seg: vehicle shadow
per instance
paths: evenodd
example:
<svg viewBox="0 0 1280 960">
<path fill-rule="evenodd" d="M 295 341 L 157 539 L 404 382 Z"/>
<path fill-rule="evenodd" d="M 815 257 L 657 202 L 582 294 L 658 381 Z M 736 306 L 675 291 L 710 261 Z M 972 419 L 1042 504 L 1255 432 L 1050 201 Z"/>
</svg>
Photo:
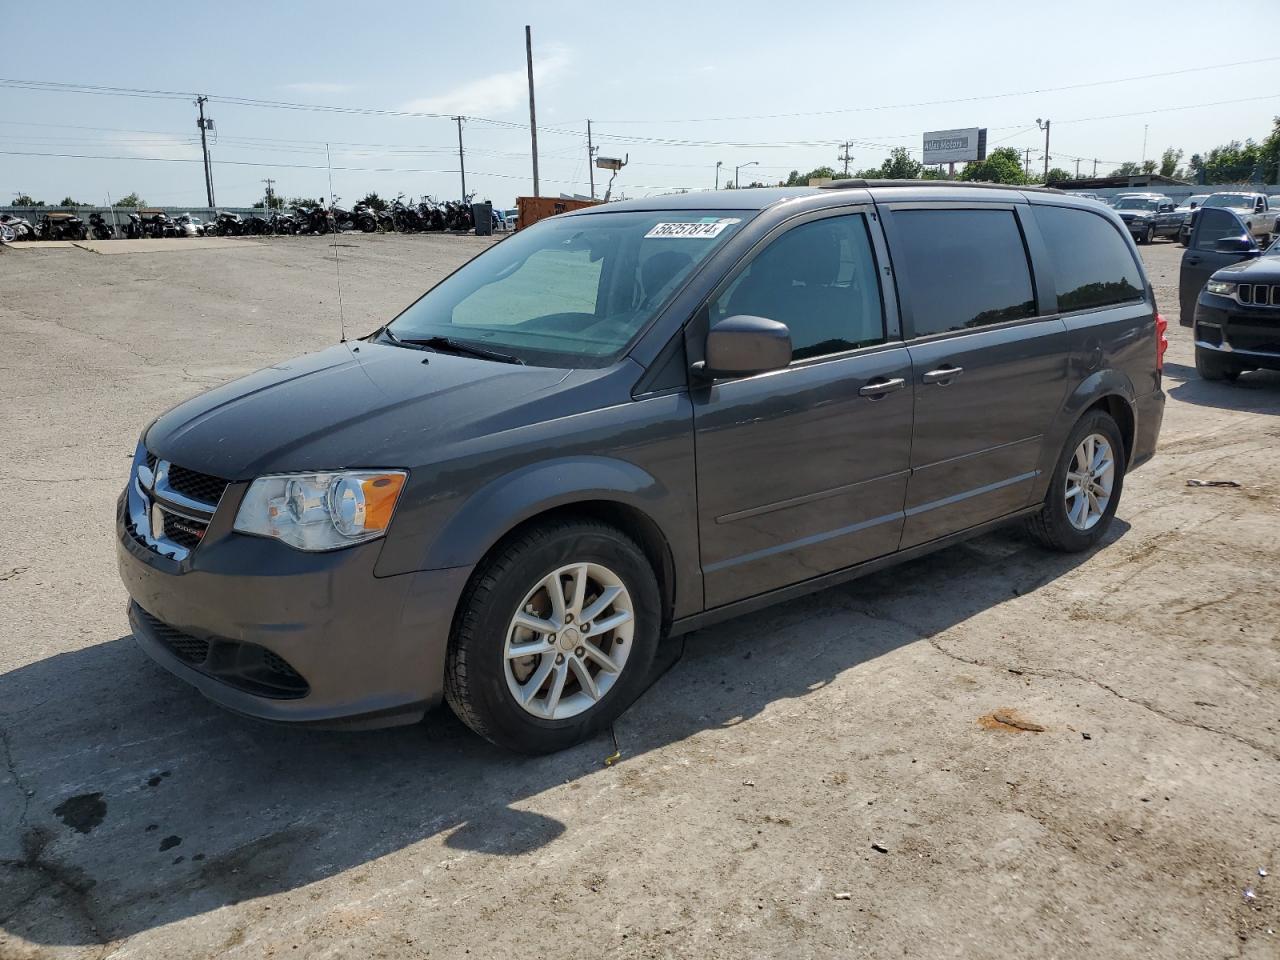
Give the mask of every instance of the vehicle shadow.
<svg viewBox="0 0 1280 960">
<path fill-rule="evenodd" d="M 45 659 L 0 676 L 0 723 L 8 775 L 0 785 L 0 949 L 6 935 L 44 945 L 103 944 L 232 904 L 306 886 L 438 836 L 451 849 L 511 857 L 572 838 L 567 824 L 534 810 L 541 793 L 587 776 L 610 776 L 638 756 L 705 731 L 734 725 L 781 701 L 804 698 L 842 673 L 903 646 L 920 641 L 1013 597 L 1035 591 L 1089 558 L 1045 552 L 1014 531 L 1000 531 L 917 561 L 668 642 L 668 660 L 681 656 L 616 725 L 622 760 L 607 770 L 601 761 L 614 750 L 609 734 L 558 755 L 533 759 L 511 755 L 480 741 L 442 709 L 421 726 L 366 733 L 319 732 L 260 724 L 225 713 L 149 661 L 128 636 Z M 1117 520 L 1106 544 L 1122 537 L 1129 526 Z"/>
<path fill-rule="evenodd" d="M 1184 381 L 1168 389 L 1169 396 L 1180 401 L 1197 405 L 1276 415 L 1280 413 L 1280 372 L 1261 370 L 1242 374 L 1236 382 L 1207 381 L 1200 378 L 1193 366 L 1172 362 L 1165 362 L 1165 374 Z"/>
</svg>

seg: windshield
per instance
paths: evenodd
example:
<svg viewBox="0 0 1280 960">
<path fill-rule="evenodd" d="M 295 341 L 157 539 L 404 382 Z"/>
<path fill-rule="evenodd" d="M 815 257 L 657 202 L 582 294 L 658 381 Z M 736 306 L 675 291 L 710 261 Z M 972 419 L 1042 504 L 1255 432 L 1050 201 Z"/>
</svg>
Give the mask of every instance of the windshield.
<svg viewBox="0 0 1280 960">
<path fill-rule="evenodd" d="M 552 366 L 600 366 L 613 360 L 706 257 L 725 242 L 752 212 L 682 210 L 605 213 L 549 218 L 500 242 L 434 287 L 390 324 L 389 331 L 402 342 L 441 337 L 517 357 L 527 363 Z"/>
<path fill-rule="evenodd" d="M 1254 203 L 1254 198 L 1246 194 L 1236 194 L 1224 193 L 1210 196 L 1204 201 L 1203 206 L 1208 207 L 1221 207 L 1253 211 Z"/>
<path fill-rule="evenodd" d="M 1158 209 L 1158 201 L 1153 199 L 1141 198 L 1122 198 L 1115 205 L 1115 209 L 1126 210 L 1154 210 Z"/>
</svg>

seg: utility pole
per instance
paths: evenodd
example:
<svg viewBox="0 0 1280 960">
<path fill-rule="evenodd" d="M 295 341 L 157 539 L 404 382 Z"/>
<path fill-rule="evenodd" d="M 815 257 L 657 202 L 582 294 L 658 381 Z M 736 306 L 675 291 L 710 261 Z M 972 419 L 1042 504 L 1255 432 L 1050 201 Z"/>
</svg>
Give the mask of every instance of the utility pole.
<svg viewBox="0 0 1280 960">
<path fill-rule="evenodd" d="M 715 167 L 715 187 L 714 189 L 718 191 L 719 187 L 719 173 L 720 169 L 723 164 L 723 161 L 717 161 Z"/>
<path fill-rule="evenodd" d="M 462 127 L 464 118 L 460 115 L 452 118 L 457 122 L 458 128 L 458 146 L 462 193 L 461 198 L 464 203 L 466 202 L 465 168 L 463 144 Z"/>
<path fill-rule="evenodd" d="M 1097 158 L 1094 158 L 1093 163 L 1093 177 L 1096 178 L 1097 176 L 1097 168 L 1098 162 Z"/>
<path fill-rule="evenodd" d="M 1044 176 L 1046 183 L 1049 169 L 1050 157 L 1049 151 L 1050 135 L 1050 127 L 1051 121 L 1046 119 L 1043 122 L 1037 117 L 1037 125 L 1045 134 Z"/>
<path fill-rule="evenodd" d="M 1075 174 L 1076 179 L 1079 179 L 1079 173 L 1081 160 L 1078 157 L 1075 161 L 1076 169 Z"/>
<path fill-rule="evenodd" d="M 1147 148 L 1148 133 L 1149 125 L 1144 123 L 1144 135 L 1142 153 L 1142 163 L 1144 167 L 1145 165 Z"/>
<path fill-rule="evenodd" d="M 594 167 L 594 159 L 595 151 L 593 146 L 592 137 L 591 120 L 587 119 L 588 170 L 590 181 L 590 196 L 593 201 L 595 198 Z"/>
<path fill-rule="evenodd" d="M 204 117 L 204 104 L 208 100 L 207 96 L 198 96 L 196 101 L 199 111 L 198 127 L 200 131 L 208 206 L 212 211 L 215 205 L 214 191 L 212 181 L 211 165 L 207 146 L 206 131 L 213 129 L 213 120 Z"/>
<path fill-rule="evenodd" d="M 535 102 L 534 83 L 531 37 L 531 26 L 525 25 L 527 66 L 529 94 L 530 126 L 532 149 L 533 183 L 534 197 L 540 196 Z"/>
<path fill-rule="evenodd" d="M 1029 157 L 1030 149 L 1029 147 L 1025 149 L 1024 160 L 1024 175 L 1029 176 Z"/>
<path fill-rule="evenodd" d="M 846 177 L 848 176 L 850 160 L 854 158 L 848 153 L 852 143 L 846 140 L 843 145 L 843 153 L 836 158 L 843 162 L 843 172 Z"/>
<path fill-rule="evenodd" d="M 265 207 L 268 212 L 273 209 L 273 186 L 276 180 L 268 178 L 261 181 L 266 185 L 265 200 Z"/>
</svg>

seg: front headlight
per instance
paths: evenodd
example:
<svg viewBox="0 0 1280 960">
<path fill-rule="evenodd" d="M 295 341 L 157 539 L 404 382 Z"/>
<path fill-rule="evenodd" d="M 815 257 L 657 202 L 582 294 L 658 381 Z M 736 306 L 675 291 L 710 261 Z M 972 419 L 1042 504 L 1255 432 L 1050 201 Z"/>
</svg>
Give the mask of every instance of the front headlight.
<svg viewBox="0 0 1280 960">
<path fill-rule="evenodd" d="M 1237 289 L 1237 284 L 1213 279 L 1210 279 L 1206 285 L 1207 292 L 1214 294 L 1226 296 L 1234 296 Z"/>
<path fill-rule="evenodd" d="M 377 538 L 385 533 L 407 475 L 405 471 L 349 471 L 330 473 L 267 476 L 254 480 L 240 505 L 234 526 L 236 532 L 278 539 L 298 549 L 306 551 L 329 551 Z"/>
</svg>

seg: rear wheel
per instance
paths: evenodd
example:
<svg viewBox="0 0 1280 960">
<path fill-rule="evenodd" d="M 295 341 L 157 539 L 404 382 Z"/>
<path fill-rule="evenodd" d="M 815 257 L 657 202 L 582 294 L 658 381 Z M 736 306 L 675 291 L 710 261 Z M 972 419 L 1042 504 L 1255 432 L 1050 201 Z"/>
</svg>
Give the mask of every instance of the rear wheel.
<svg viewBox="0 0 1280 960">
<path fill-rule="evenodd" d="M 1195 353 L 1195 364 L 1196 370 L 1201 379 L 1208 381 L 1235 381 L 1243 370 L 1230 360 L 1212 351 L 1196 346 Z"/>
<path fill-rule="evenodd" d="M 461 602 L 450 643 L 446 665 L 445 696 L 455 713 L 478 734 L 501 746 L 525 753 L 546 753 L 569 747 L 609 725 L 643 691 L 659 640 L 662 609 L 656 577 L 641 549 L 618 529 L 593 521 L 568 519 L 533 527 L 501 545 L 476 573 Z"/>
<path fill-rule="evenodd" d="M 1123 440 L 1114 419 L 1106 412 L 1095 410 L 1084 417 L 1071 432 L 1061 454 L 1040 512 L 1029 519 L 1027 525 L 1028 532 L 1044 546 L 1063 552 L 1079 552 L 1094 546 L 1105 534 L 1115 514 L 1122 490 L 1126 464 Z"/>
</svg>

